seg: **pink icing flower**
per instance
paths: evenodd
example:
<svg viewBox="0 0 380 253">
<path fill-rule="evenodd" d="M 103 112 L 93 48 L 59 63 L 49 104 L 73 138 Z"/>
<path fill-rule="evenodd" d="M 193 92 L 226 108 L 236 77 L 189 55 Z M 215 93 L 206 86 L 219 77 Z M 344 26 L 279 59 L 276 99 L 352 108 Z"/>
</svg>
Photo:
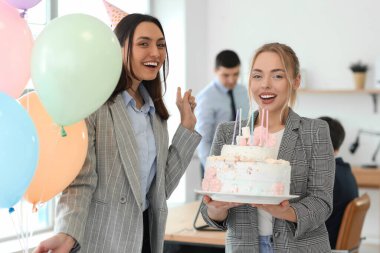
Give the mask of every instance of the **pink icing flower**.
<svg viewBox="0 0 380 253">
<path fill-rule="evenodd" d="M 209 191 L 215 192 L 219 192 L 221 189 L 222 184 L 220 180 L 215 178 L 215 179 L 210 180 Z"/>
<path fill-rule="evenodd" d="M 278 182 L 274 184 L 273 183 L 272 190 L 274 195 L 284 195 L 284 192 L 285 188 L 283 183 L 279 182 Z"/>
<path fill-rule="evenodd" d="M 247 146 L 247 139 L 245 138 L 239 138 L 239 146 Z"/>
<path fill-rule="evenodd" d="M 217 169 L 214 167 L 210 167 L 206 169 L 204 178 L 207 179 L 211 179 L 215 178 L 217 173 Z"/>
<path fill-rule="evenodd" d="M 207 191 L 215 192 L 219 192 L 221 189 L 222 184 L 220 180 L 215 178 L 213 179 L 203 179 L 202 182 L 202 190 Z"/>
<path fill-rule="evenodd" d="M 208 191 L 219 192 L 221 189 L 221 182 L 218 178 L 217 180 L 217 169 L 214 167 L 210 167 L 206 169 L 204 178 L 202 181 L 202 188 L 204 191 Z"/>
<path fill-rule="evenodd" d="M 202 182 L 202 190 L 207 191 L 208 191 L 210 183 L 210 180 L 206 179 L 203 179 Z"/>
</svg>

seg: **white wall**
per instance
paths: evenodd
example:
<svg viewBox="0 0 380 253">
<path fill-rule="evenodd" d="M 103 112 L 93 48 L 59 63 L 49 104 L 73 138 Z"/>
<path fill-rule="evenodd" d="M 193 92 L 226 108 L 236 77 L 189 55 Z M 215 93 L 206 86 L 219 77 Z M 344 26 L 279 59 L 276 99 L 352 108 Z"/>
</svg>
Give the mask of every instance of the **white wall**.
<svg viewBox="0 0 380 253">
<path fill-rule="evenodd" d="M 180 117 L 175 102 L 177 87 L 181 87 L 182 91 L 186 88 L 185 84 L 186 70 L 185 50 L 186 46 L 185 35 L 185 17 L 184 13 L 185 9 L 185 4 L 184 0 L 160 0 L 151 2 L 151 13 L 158 18 L 162 24 L 165 34 L 169 57 L 169 73 L 167 83 L 167 90 L 164 99 L 170 114 L 170 117 L 168 121 L 168 127 L 170 138 L 174 135 L 180 121 Z M 186 177 L 183 177 L 179 185 L 170 198 L 169 203 L 178 203 L 186 201 L 186 185 L 185 183 Z"/>
<path fill-rule="evenodd" d="M 242 59 L 242 81 L 246 84 L 250 61 L 255 49 L 264 43 L 278 41 L 290 45 L 298 54 L 302 69 L 305 69 L 306 87 L 316 89 L 350 89 L 354 87 L 352 75 L 348 67 L 351 63 L 360 60 L 369 65 L 366 88 L 373 88 L 374 70 L 375 59 L 380 58 L 380 14 L 380 2 L 376 0 L 337 0 L 333 1 L 325 0 L 315 1 L 285 0 L 281 1 L 239 0 L 234 1 L 228 0 L 153 0 L 155 6 L 165 6 L 165 12 L 153 12 L 160 20 L 173 22 L 182 27 L 174 31 L 176 43 L 184 43 L 180 51 L 172 51 L 172 45 L 169 45 L 171 59 L 185 55 L 181 66 L 176 66 L 184 70 L 185 85 L 197 92 L 205 86 L 213 77 L 214 56 L 221 50 L 228 48 L 235 50 Z M 372 100 L 368 94 L 300 94 L 295 110 L 302 116 L 317 117 L 324 115 L 338 118 L 346 128 L 346 138 L 341 149 L 341 155 L 349 162 L 356 165 L 368 164 L 380 138 L 363 135 L 360 140 L 360 146 L 355 155 L 349 154 L 348 147 L 355 139 L 358 128 L 380 131 L 380 113 L 374 114 Z M 379 194 L 377 190 L 364 189 L 360 191 L 369 191 L 372 202 L 372 206 L 369 212 L 370 221 L 366 223 L 363 233 L 372 242 L 379 239 Z M 194 199 L 193 188 L 199 188 L 199 168 L 198 163 L 195 159 L 188 169 L 186 181 L 187 201 Z M 180 2 L 180 9 L 175 9 Z M 380 161 L 380 153 L 376 159 Z M 172 20 L 173 15 L 178 18 Z M 164 24 L 167 35 L 169 33 Z"/>
<path fill-rule="evenodd" d="M 302 67 L 307 70 L 308 86 L 318 88 L 348 88 L 353 87 L 352 77 L 348 68 L 349 64 L 359 59 L 373 66 L 376 57 L 380 57 L 380 35 L 379 31 L 380 17 L 378 13 L 380 2 L 375 0 L 364 0 L 359 2 L 355 0 L 336 0 L 304 1 L 288 0 L 282 1 L 270 0 L 266 1 L 254 0 L 240 0 L 236 1 L 224 0 L 207 0 L 208 31 L 207 44 L 209 51 L 206 59 L 210 69 L 215 54 L 221 49 L 229 47 L 238 51 L 243 61 L 243 67 L 248 68 L 249 61 L 254 50 L 263 43 L 277 41 L 285 43 L 293 47 L 299 56 Z M 373 74 L 370 68 L 369 81 L 373 81 Z M 367 82 L 370 87 L 373 82 Z"/>
</svg>

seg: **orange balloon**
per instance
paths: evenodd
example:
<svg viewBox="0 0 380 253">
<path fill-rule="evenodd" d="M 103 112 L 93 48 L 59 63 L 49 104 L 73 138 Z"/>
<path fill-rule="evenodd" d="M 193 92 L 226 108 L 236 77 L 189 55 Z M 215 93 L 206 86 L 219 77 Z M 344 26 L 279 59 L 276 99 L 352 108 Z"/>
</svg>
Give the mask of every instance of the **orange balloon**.
<svg viewBox="0 0 380 253">
<path fill-rule="evenodd" d="M 37 129 L 40 143 L 40 150 L 39 159 L 36 171 L 31 183 L 24 197 L 29 203 L 36 204 L 45 202 L 52 198 L 68 186 L 78 174 L 84 162 L 87 153 L 88 143 L 88 139 L 87 128 L 84 120 L 72 125 L 65 127 L 66 137 L 61 137 L 61 127 L 54 123 L 43 106 L 36 92 L 31 92 L 18 99 L 22 106 L 27 110 L 33 121 Z"/>
</svg>

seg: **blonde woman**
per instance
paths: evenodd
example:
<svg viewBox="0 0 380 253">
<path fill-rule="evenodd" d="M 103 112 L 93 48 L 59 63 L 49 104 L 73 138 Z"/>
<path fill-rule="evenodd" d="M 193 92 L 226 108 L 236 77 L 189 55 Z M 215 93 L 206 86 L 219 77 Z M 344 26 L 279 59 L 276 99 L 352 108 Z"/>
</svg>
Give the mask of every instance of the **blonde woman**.
<svg viewBox="0 0 380 253">
<path fill-rule="evenodd" d="M 278 205 L 249 205 L 214 201 L 206 195 L 203 200 L 202 214 L 204 218 L 210 225 L 227 230 L 226 245 L 226 252 L 258 252 L 262 253 L 285 252 L 291 253 L 298 252 L 330 252 L 329 236 L 324 223 L 332 211 L 333 189 L 335 165 L 332 145 L 329 134 L 329 128 L 325 121 L 301 117 L 292 110 L 296 97 L 296 91 L 299 87 L 301 78 L 298 58 L 293 50 L 289 46 L 278 43 L 269 43 L 259 48 L 252 60 L 252 65 L 250 73 L 249 88 L 250 98 L 254 100 L 261 109 L 266 108 L 269 112 L 269 132 L 275 136 L 277 140 L 278 159 L 288 160 L 292 166 L 291 175 L 290 193 L 301 197 L 288 201 L 284 201 Z M 220 155 L 222 146 L 232 141 L 234 122 L 219 124 L 212 146 L 211 155 Z M 254 122 L 255 128 L 261 125 L 261 118 L 262 109 L 255 113 Z"/>
</svg>

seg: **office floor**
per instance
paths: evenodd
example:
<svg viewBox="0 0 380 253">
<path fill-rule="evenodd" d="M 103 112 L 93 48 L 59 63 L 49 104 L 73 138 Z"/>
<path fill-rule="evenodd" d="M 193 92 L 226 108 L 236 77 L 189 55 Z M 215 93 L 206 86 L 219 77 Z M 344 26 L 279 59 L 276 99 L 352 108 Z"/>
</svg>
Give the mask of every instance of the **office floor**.
<svg viewBox="0 0 380 253">
<path fill-rule="evenodd" d="M 203 246 L 185 245 L 181 245 L 170 243 L 166 243 L 165 241 L 164 248 L 164 253 L 211 253 L 223 253 L 225 252 L 224 248 L 205 247 Z"/>
<path fill-rule="evenodd" d="M 165 243 L 164 248 L 164 253 L 196 253 L 225 253 L 224 248 L 213 248 L 197 246 L 185 245 L 181 245 L 171 244 Z M 360 248 L 360 253 L 380 253 L 380 245 L 363 244 Z"/>
</svg>

